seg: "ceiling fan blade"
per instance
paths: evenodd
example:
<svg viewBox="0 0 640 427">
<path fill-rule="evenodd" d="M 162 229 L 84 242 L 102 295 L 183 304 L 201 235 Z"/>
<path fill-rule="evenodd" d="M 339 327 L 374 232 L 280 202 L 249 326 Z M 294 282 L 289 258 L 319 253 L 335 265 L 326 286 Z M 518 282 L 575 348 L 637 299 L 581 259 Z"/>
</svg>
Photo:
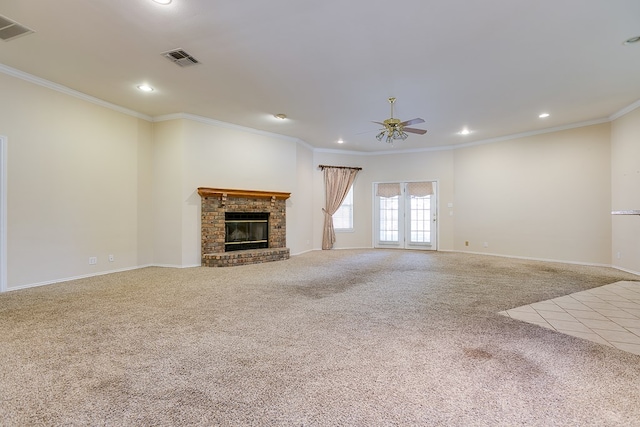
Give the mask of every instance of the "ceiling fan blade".
<svg viewBox="0 0 640 427">
<path fill-rule="evenodd" d="M 410 120 L 400 123 L 401 126 L 406 126 L 425 122 L 426 121 L 420 118 L 415 118 L 411 120 Z"/>
<path fill-rule="evenodd" d="M 423 134 L 427 133 L 427 130 L 411 128 L 403 127 L 403 131 L 411 133 L 420 134 L 422 135 Z"/>
<path fill-rule="evenodd" d="M 379 124 L 383 126 L 385 126 L 385 124 L 381 122 L 375 121 L 371 121 L 374 123 Z"/>
</svg>

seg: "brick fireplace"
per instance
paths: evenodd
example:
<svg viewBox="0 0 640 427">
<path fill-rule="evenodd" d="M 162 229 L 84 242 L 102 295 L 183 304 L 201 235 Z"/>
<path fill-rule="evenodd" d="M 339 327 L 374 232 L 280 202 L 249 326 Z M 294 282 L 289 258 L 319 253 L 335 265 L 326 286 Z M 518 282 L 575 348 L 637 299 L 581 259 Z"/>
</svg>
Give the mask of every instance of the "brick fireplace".
<svg viewBox="0 0 640 427">
<path fill-rule="evenodd" d="M 219 267 L 251 264 L 289 259 L 290 251 L 286 246 L 286 200 L 290 197 L 290 193 L 245 190 L 223 189 L 199 187 L 197 192 L 201 197 L 201 256 L 202 266 L 211 267 Z M 250 217 L 260 213 L 268 218 L 268 245 L 264 248 L 230 251 L 225 249 L 225 245 L 229 240 L 226 236 L 226 232 L 229 227 L 225 222 L 226 213 L 243 213 Z"/>
</svg>

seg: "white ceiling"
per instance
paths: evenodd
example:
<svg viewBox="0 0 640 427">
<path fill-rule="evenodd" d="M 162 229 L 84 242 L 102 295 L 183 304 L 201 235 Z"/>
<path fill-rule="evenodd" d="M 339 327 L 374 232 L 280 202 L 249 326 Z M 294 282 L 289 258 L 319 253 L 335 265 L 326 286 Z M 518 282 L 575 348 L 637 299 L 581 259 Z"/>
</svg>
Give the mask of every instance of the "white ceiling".
<svg viewBox="0 0 640 427">
<path fill-rule="evenodd" d="M 297 138 L 315 147 L 360 151 L 419 149 L 470 143 L 515 134 L 604 119 L 640 100 L 640 44 L 623 45 L 624 40 L 640 35 L 640 1 L 636 0 L 394 0 L 311 1 L 291 0 L 175 0 L 166 7 L 147 0 L 0 0 L 0 14 L 36 31 L 32 34 L 0 43 L 0 63 L 16 69 L 149 116 L 185 113 Z M 395 117 L 406 120 L 421 116 L 427 122 L 413 127 L 429 129 L 426 135 L 412 135 L 392 146 L 374 139 L 379 126 L 371 122 L 389 118 L 389 96 L 397 97 Z M 180 47 L 202 62 L 198 65 L 182 68 L 168 61 L 160 53 Z M 151 93 L 142 93 L 135 88 L 144 81 L 156 89 Z M 283 112 L 291 119 L 279 122 L 272 116 Z M 465 125 L 473 132 L 465 137 L 457 134 Z M 540 112 L 550 112 L 550 118 L 538 119 Z"/>
</svg>

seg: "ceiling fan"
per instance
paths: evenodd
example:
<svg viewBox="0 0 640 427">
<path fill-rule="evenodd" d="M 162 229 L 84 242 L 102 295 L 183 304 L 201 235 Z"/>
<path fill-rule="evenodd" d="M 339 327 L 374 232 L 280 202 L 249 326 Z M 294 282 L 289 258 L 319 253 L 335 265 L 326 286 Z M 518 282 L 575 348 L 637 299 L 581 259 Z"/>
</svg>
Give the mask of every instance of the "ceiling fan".
<svg viewBox="0 0 640 427">
<path fill-rule="evenodd" d="M 385 126 L 375 138 L 379 141 L 385 140 L 386 143 L 393 143 L 396 139 L 405 140 L 408 136 L 406 132 L 418 134 L 426 134 L 427 130 L 412 128 L 406 126 L 425 122 L 425 120 L 418 118 L 413 119 L 401 122 L 399 119 L 393 117 L 393 109 L 396 98 L 391 96 L 388 100 L 391 106 L 391 117 L 381 122 L 373 121 L 376 123 Z"/>
</svg>

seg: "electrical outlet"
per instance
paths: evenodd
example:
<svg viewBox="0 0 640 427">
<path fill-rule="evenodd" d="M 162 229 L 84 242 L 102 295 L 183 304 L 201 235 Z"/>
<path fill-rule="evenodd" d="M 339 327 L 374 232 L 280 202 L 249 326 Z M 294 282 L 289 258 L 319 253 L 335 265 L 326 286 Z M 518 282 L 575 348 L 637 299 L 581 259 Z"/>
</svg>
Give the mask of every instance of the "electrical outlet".
<svg viewBox="0 0 640 427">
<path fill-rule="evenodd" d="M 617 259 L 621 259 L 621 252 L 617 252 Z"/>
<path fill-rule="evenodd" d="M 465 241 L 465 246 L 469 246 L 469 241 Z"/>
<path fill-rule="evenodd" d="M 483 245 L 484 248 L 488 248 L 489 246 L 488 242 L 484 242 Z"/>
<path fill-rule="evenodd" d="M 89 265 L 93 265 L 97 264 L 97 257 L 89 257 Z"/>
<path fill-rule="evenodd" d="M 109 262 L 114 262 L 114 256 L 113 254 L 109 254 L 108 258 Z"/>
</svg>

